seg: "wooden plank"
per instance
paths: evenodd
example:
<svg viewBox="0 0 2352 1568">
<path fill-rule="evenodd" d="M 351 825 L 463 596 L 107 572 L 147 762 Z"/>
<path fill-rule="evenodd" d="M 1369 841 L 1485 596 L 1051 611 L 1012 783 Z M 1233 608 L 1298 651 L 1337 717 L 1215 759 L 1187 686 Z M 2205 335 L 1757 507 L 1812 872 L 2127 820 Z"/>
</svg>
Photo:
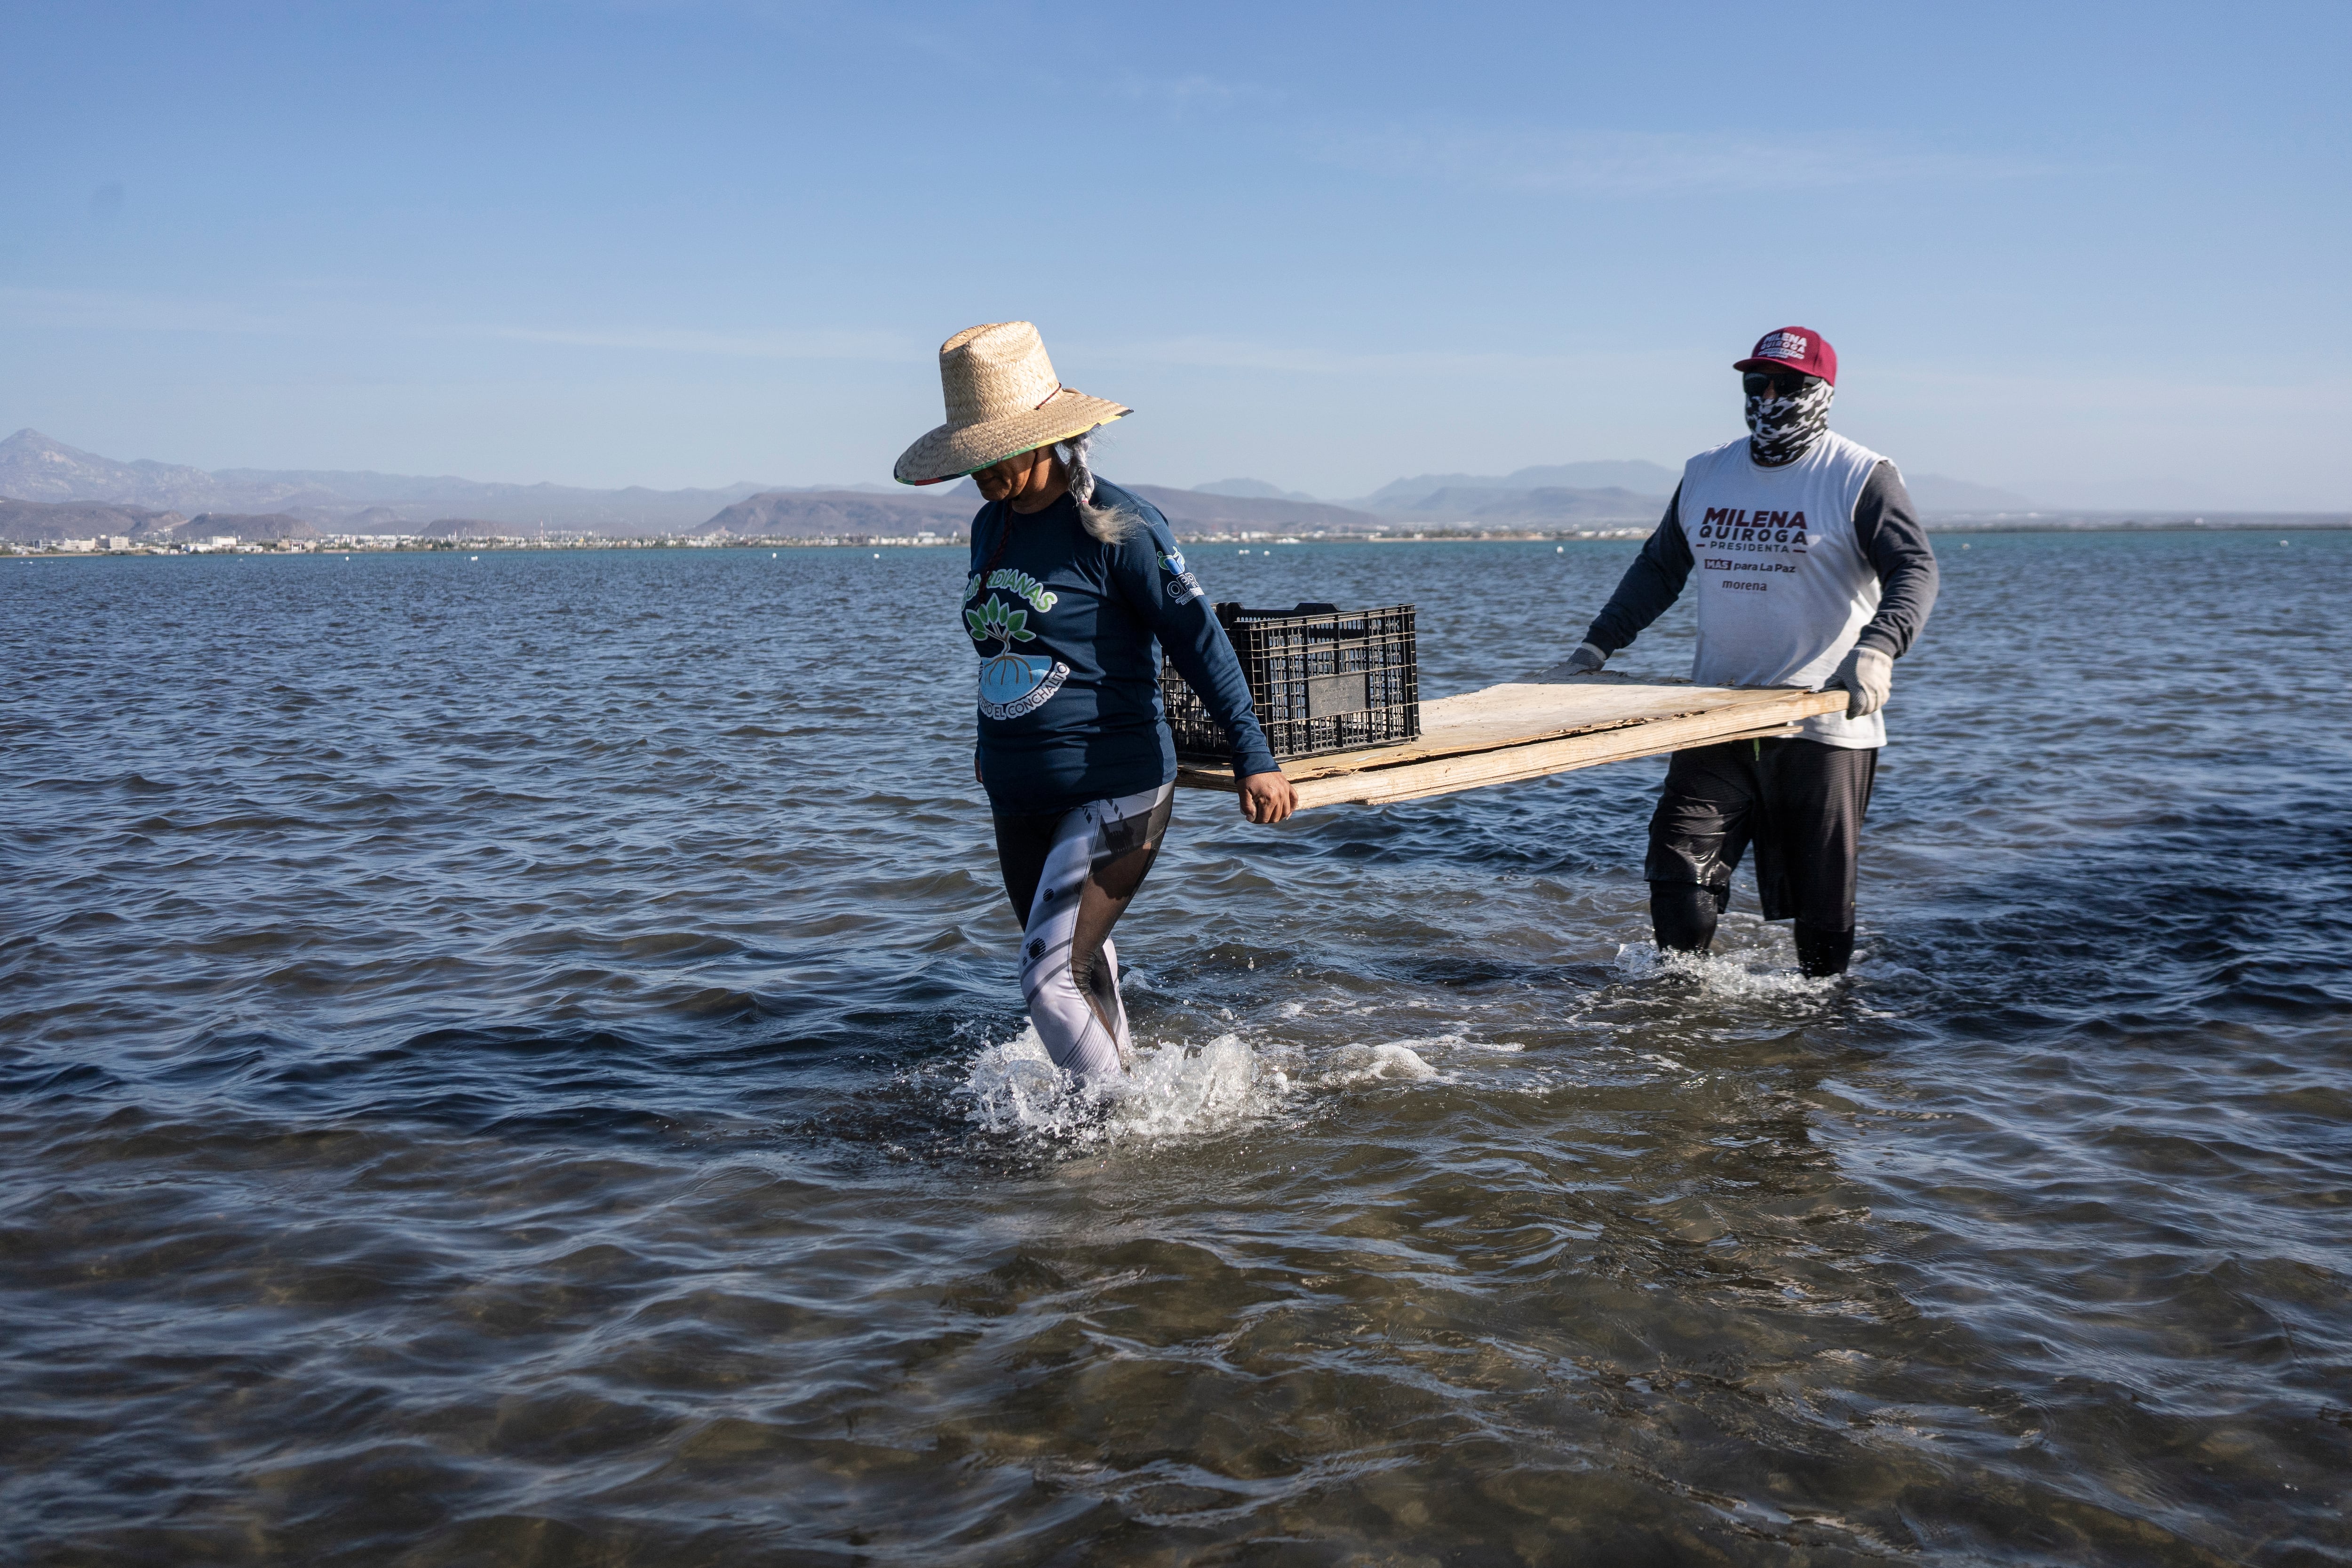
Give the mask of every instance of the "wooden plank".
<svg viewBox="0 0 2352 1568">
<path fill-rule="evenodd" d="M 1729 734 L 1698 716 L 1403 764 L 1370 773 L 1328 776 L 1296 784 L 1300 807 L 1344 804 L 1381 804 L 1423 798 L 1671 752 L 1685 746 L 1738 739 L 1788 736 L 1798 732 L 1794 726 L 1779 724 Z"/>
<path fill-rule="evenodd" d="M 1333 804 L 1375 804 L 1421 798 L 1728 740 L 1788 735 L 1801 718 L 1844 709 L 1847 693 L 1785 689 L 1730 689 L 1636 682 L 1607 675 L 1556 682 L 1507 684 L 1425 704 L 1423 735 L 1412 742 L 1284 763 L 1302 808 Z M 1227 771 L 1181 767 L 1179 785 L 1232 792 L 1236 786 Z"/>
<path fill-rule="evenodd" d="M 1639 682 L 1624 677 L 1602 675 L 1554 682 L 1507 683 L 1423 704 L 1423 734 L 1413 742 L 1296 761 L 1297 777 L 1357 771 L 1428 757 L 1445 756 L 1611 728 L 1717 711 L 1762 710 L 1777 713 L 1791 693 L 1786 689 L 1699 688 L 1684 682 Z M 1758 720 L 1732 726 L 1751 728 L 1768 721 Z"/>
</svg>

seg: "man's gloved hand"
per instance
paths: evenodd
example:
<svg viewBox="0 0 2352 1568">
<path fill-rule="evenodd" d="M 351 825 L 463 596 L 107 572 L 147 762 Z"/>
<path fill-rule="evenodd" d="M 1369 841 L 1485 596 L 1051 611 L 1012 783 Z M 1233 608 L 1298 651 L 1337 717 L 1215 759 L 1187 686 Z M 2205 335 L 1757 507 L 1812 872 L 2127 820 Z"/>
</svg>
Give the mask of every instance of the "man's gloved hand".
<svg viewBox="0 0 2352 1568">
<path fill-rule="evenodd" d="M 1598 672 L 1610 656 L 1595 645 L 1588 641 L 1580 644 L 1564 661 L 1546 671 L 1544 679 L 1555 680 Z"/>
<path fill-rule="evenodd" d="M 1882 650 L 1867 645 L 1857 645 L 1846 657 L 1824 686 L 1844 689 L 1851 694 L 1845 717 L 1857 720 L 1878 710 L 1887 700 L 1891 688 L 1893 658 Z"/>
</svg>

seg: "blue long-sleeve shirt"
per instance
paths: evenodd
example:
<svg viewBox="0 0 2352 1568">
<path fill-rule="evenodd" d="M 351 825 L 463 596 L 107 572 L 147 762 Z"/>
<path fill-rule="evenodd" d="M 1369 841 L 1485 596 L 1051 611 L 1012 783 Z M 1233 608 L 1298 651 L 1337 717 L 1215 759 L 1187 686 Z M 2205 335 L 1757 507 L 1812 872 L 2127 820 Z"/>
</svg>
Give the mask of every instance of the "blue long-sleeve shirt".
<svg viewBox="0 0 2352 1568">
<path fill-rule="evenodd" d="M 1024 516 L 1001 502 L 988 504 L 974 517 L 970 573 L 961 606 L 963 626 L 980 658 L 978 756 L 984 787 L 998 808 L 1025 813 L 1066 810 L 1097 800 L 1157 788 L 1175 777 L 1176 759 L 1160 698 L 1160 648 L 1233 737 L 1236 777 L 1276 769 L 1239 663 L 1157 508 L 1113 485 L 1097 479 L 1092 505 L 1129 511 L 1140 521 L 1118 544 L 1105 543 L 1086 531 L 1072 497 Z"/>
</svg>

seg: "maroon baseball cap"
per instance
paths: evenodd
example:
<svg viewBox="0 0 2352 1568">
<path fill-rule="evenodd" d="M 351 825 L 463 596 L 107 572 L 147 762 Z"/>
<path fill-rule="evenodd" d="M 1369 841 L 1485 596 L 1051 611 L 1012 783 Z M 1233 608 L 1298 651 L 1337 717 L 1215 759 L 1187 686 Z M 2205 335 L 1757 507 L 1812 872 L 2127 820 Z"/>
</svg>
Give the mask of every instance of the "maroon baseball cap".
<svg viewBox="0 0 2352 1568">
<path fill-rule="evenodd" d="M 1790 326 L 1769 331 L 1757 342 L 1749 357 L 1736 363 L 1733 368 L 1742 372 L 1757 371 L 1794 370 L 1821 378 L 1834 386 L 1838 363 L 1834 350 L 1821 335 L 1805 327 Z"/>
</svg>

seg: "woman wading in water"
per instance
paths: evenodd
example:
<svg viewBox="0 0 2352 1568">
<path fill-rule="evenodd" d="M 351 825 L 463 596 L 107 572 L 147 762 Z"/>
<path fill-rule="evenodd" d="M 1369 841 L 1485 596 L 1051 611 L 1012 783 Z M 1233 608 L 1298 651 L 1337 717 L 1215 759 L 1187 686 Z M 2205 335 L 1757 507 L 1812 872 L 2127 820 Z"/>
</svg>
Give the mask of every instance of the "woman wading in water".
<svg viewBox="0 0 2352 1568">
<path fill-rule="evenodd" d="M 987 503 L 976 516 L 961 620 L 980 658 L 976 773 L 990 796 L 1005 889 L 1024 927 L 1020 974 L 1034 1024 L 1056 1065 L 1082 1080 L 1122 1077 L 1131 1050 L 1110 931 L 1151 868 L 1171 817 L 1177 760 L 1160 700 L 1160 647 L 1231 735 L 1242 813 L 1254 823 L 1281 822 L 1297 804 L 1260 731 L 1244 673 L 1160 513 L 1147 502 L 1094 476 L 1087 464 L 1090 432 L 1131 410 L 1061 386 L 1033 324 L 1012 322 L 978 326 L 951 337 L 940 352 L 948 421 L 916 442 L 897 463 L 895 478 L 919 486 L 971 475 Z"/>
</svg>

